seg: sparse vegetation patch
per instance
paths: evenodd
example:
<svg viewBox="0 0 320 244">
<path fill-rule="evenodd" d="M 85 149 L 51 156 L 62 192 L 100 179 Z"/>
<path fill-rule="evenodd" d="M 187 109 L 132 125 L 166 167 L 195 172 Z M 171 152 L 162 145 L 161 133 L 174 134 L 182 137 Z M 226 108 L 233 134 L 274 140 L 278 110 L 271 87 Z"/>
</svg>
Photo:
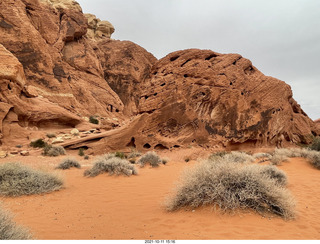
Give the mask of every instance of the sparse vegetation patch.
<svg viewBox="0 0 320 244">
<path fill-rule="evenodd" d="M 19 163 L 7 163 L 0 165 L 0 195 L 9 196 L 16 196 L 27 195 L 38 194 L 55 191 L 60 189 L 63 185 L 63 181 L 57 176 L 53 174 L 48 173 L 33 169 Z"/>
<path fill-rule="evenodd" d="M 81 167 L 80 163 L 75 159 L 73 158 L 67 158 L 63 159 L 61 163 L 55 168 L 59 169 L 63 169 L 62 170 L 73 168 L 72 167 L 80 169 Z"/>
<path fill-rule="evenodd" d="M 137 175 L 137 171 L 134 165 L 133 165 L 127 160 L 116 157 L 110 157 L 110 155 L 106 155 L 99 158 L 94 164 L 92 168 L 87 170 L 84 172 L 84 176 L 93 177 L 103 173 L 109 173 L 109 175 L 113 175 L 113 174 L 117 175 L 121 175 L 121 174 L 129 176 L 132 175 Z"/>
<path fill-rule="evenodd" d="M 271 170 L 256 164 L 236 164 L 228 162 L 224 158 L 213 162 L 212 160 L 206 161 L 185 172 L 182 179 L 173 196 L 166 203 L 167 209 L 171 211 L 186 207 L 194 208 L 206 205 L 216 205 L 223 211 L 228 211 L 238 209 L 252 209 L 261 214 L 269 212 L 280 216 L 286 219 L 294 218 L 295 214 L 295 207 L 294 200 L 289 191 L 282 186 L 282 180 L 278 180 L 277 174 L 273 174 L 273 167 Z"/>
<path fill-rule="evenodd" d="M 61 146 L 55 146 L 48 144 L 44 147 L 43 151 L 43 155 L 47 156 L 54 157 L 61 155 L 65 155 L 66 153 L 65 149 Z"/>
<path fill-rule="evenodd" d="M 143 167 L 147 164 L 149 164 L 153 167 L 158 167 L 161 162 L 162 162 L 160 157 L 158 156 L 156 152 L 150 151 L 143 155 L 137 162 L 141 167 Z"/>
<path fill-rule="evenodd" d="M 32 237 L 28 230 L 20 226 L 16 225 L 16 224 L 13 220 L 12 215 L 4 209 L 0 208 L 0 240 L 27 240 L 32 239 Z"/>
<path fill-rule="evenodd" d="M 36 148 L 43 148 L 48 144 L 44 141 L 42 140 L 44 139 L 36 139 L 38 140 L 31 141 L 30 146 Z"/>
</svg>

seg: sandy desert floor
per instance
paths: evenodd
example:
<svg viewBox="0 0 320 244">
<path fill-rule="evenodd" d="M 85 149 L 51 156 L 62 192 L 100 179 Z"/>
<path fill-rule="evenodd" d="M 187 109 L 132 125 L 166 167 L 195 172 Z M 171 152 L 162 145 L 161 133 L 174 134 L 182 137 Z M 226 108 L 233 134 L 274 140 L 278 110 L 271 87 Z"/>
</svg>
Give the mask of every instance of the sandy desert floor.
<svg viewBox="0 0 320 244">
<path fill-rule="evenodd" d="M 194 161 L 187 163 L 182 160 L 175 160 L 156 168 L 145 167 L 139 170 L 139 175 L 130 177 L 122 176 L 109 176 L 105 174 L 92 178 L 83 178 L 83 171 L 93 163 L 92 156 L 88 161 L 76 155 L 83 168 L 60 171 L 54 169 L 64 156 L 54 158 L 38 156 L 17 157 L 1 159 L 0 163 L 12 161 L 19 161 L 37 168 L 58 172 L 65 178 L 65 188 L 59 191 L 48 194 L 13 198 L 1 197 L 4 207 L 14 213 L 16 222 L 29 228 L 36 239 L 156 239 L 176 240 L 197 239 L 320 239 L 320 210 L 319 206 L 320 190 L 320 171 L 314 168 L 301 158 L 292 159 L 279 167 L 287 173 L 289 180 L 289 188 L 296 199 L 298 216 L 295 220 L 286 221 L 278 217 L 264 217 L 253 212 L 239 212 L 232 214 L 225 214 L 214 211 L 211 206 L 193 210 L 182 210 L 175 212 L 167 212 L 162 205 L 166 197 L 173 189 L 182 171 L 187 167 L 191 167 L 198 162 Z"/>
</svg>

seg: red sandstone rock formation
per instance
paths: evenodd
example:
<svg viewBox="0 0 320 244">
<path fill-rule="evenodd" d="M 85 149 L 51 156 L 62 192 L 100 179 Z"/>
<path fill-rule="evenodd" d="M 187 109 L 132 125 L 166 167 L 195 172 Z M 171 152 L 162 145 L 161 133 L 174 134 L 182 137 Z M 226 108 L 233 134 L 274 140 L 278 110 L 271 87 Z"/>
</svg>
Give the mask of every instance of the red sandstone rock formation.
<svg viewBox="0 0 320 244">
<path fill-rule="evenodd" d="M 254 67 L 251 62 L 237 54 L 221 54 L 206 50 L 191 49 L 172 53 L 159 61 L 144 49 L 129 41 L 117 41 L 109 39 L 115 28 L 108 22 L 101 21 L 92 15 L 87 15 L 88 21 L 79 6 L 74 0 L 1 0 L 0 5 L 0 60 L 0 130 L 3 142 L 9 142 L 11 137 L 26 137 L 30 126 L 41 128 L 85 126 L 84 117 L 97 114 L 103 128 L 108 129 L 117 126 L 121 127 L 90 137 L 67 142 L 65 146 L 76 147 L 85 145 L 92 148 L 97 152 L 133 147 L 151 149 L 162 149 L 192 145 L 206 147 L 228 147 L 235 148 L 241 145 L 261 146 L 275 144 L 280 135 L 284 136 L 287 144 L 291 143 L 308 142 L 309 135 L 320 135 L 320 129 L 308 117 L 292 97 L 291 87 L 279 80 L 265 76 Z"/>
</svg>

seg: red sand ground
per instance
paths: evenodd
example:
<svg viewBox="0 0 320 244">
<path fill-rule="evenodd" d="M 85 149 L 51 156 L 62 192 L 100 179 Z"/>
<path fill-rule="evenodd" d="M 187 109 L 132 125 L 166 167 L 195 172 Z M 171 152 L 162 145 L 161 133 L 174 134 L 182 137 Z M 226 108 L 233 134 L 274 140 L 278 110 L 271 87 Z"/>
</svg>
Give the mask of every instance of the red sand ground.
<svg viewBox="0 0 320 244">
<path fill-rule="evenodd" d="M 264 217 L 252 212 L 239 212 L 232 215 L 215 212 L 209 207 L 186 211 L 166 212 L 162 204 L 167 196 L 172 190 L 181 172 L 187 167 L 194 165 L 195 161 L 187 163 L 183 162 L 171 161 L 166 165 L 158 168 L 149 168 L 149 166 L 139 170 L 139 175 L 130 177 L 101 175 L 94 178 L 83 178 L 83 172 L 92 162 L 92 158 L 88 160 L 80 160 L 84 168 L 59 171 L 65 177 L 65 189 L 50 194 L 12 198 L 2 197 L 0 200 L 4 202 L 4 207 L 10 210 L 16 215 L 15 219 L 17 223 L 28 227 L 37 239 L 173 239 L 177 240 L 184 239 L 320 239 L 320 209 L 319 205 L 320 187 L 320 171 L 309 165 L 305 160 L 300 158 L 292 159 L 279 167 L 287 173 L 289 180 L 289 187 L 297 202 L 297 209 L 298 215 L 296 220 L 286 221 L 278 217 Z M 18 157 L 1 159 L 0 163 L 11 161 L 18 161 L 37 167 L 45 168 L 51 171 L 60 162 L 63 157 L 53 158 L 37 156 Z"/>
</svg>

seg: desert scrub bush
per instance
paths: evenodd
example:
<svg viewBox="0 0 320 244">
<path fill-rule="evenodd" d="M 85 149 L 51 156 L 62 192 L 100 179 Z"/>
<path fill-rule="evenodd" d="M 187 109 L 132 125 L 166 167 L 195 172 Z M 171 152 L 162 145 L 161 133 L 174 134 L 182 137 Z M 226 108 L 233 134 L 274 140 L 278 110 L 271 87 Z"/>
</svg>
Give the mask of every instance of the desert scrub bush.
<svg viewBox="0 0 320 244">
<path fill-rule="evenodd" d="M 30 146 L 36 148 L 43 148 L 48 144 L 44 141 L 42 140 L 44 139 L 38 139 L 30 142 Z"/>
<path fill-rule="evenodd" d="M 281 165 L 282 162 L 285 162 L 289 160 L 289 159 L 286 155 L 280 154 L 275 154 L 271 157 L 270 161 L 272 165 Z"/>
<path fill-rule="evenodd" d="M 295 214 L 295 205 L 293 197 L 287 189 L 278 184 L 274 178 L 270 177 L 267 173 L 263 173 L 264 168 L 256 164 L 237 164 L 231 163 L 225 160 L 218 160 L 215 163 L 206 161 L 185 172 L 173 196 L 167 200 L 166 204 L 167 210 L 172 211 L 185 207 L 195 208 L 200 206 L 209 205 L 217 206 L 223 211 L 233 211 L 237 209 L 252 209 L 261 214 L 269 212 L 280 216 L 286 219 L 294 218 Z"/>
<path fill-rule="evenodd" d="M 114 156 L 119 158 L 124 159 L 126 158 L 126 155 L 122 152 L 118 152 L 118 151 L 114 153 Z"/>
<path fill-rule="evenodd" d="M 89 122 L 95 124 L 99 124 L 99 120 L 94 116 L 90 116 L 89 118 Z"/>
<path fill-rule="evenodd" d="M 166 165 L 169 161 L 170 159 L 166 157 L 165 157 L 161 159 L 162 164 Z"/>
<path fill-rule="evenodd" d="M 152 167 L 158 167 L 161 162 L 161 158 L 158 156 L 156 152 L 150 151 L 143 155 L 137 162 L 140 166 L 140 167 L 144 167 L 145 165 L 145 164 L 149 163 Z"/>
<path fill-rule="evenodd" d="M 222 152 L 218 152 L 214 153 L 209 156 L 209 160 L 223 159 L 228 162 L 239 163 L 243 163 L 250 162 L 254 161 L 254 158 L 250 155 L 244 152 L 233 151 L 228 153 L 223 151 Z"/>
<path fill-rule="evenodd" d="M 55 146 L 48 144 L 44 147 L 42 155 L 43 154 L 45 156 L 55 157 L 61 155 L 65 155 L 66 153 L 65 149 L 61 146 Z"/>
<path fill-rule="evenodd" d="M 119 175 L 123 174 L 128 176 L 133 175 L 137 175 L 137 171 L 135 167 L 127 160 L 116 157 L 112 157 L 107 159 L 102 158 L 101 156 L 94 164 L 92 168 L 87 170 L 84 172 L 84 176 L 93 177 L 103 173 L 109 173 L 109 175 L 113 175 L 114 174 Z"/>
<path fill-rule="evenodd" d="M 311 142 L 310 148 L 311 150 L 320 151 L 320 137 L 314 137 L 312 143 Z"/>
<path fill-rule="evenodd" d="M 7 211 L 1 208 L 0 211 L 0 240 L 27 240 L 32 239 L 32 237 L 28 230 L 20 226 L 16 225 L 11 214 Z"/>
<path fill-rule="evenodd" d="M 88 160 L 90 158 L 88 157 L 90 156 L 86 155 L 84 157 L 85 160 Z"/>
<path fill-rule="evenodd" d="M 9 196 L 19 196 L 24 195 L 39 194 L 53 191 L 58 190 L 63 186 L 63 182 L 61 178 L 53 174 L 48 173 L 33 169 L 19 163 L 7 163 L 0 165 L 0 195 Z"/>
<path fill-rule="evenodd" d="M 287 177 L 284 171 L 283 171 L 279 169 L 275 166 L 271 165 L 261 165 L 260 168 L 260 174 L 264 175 L 265 176 L 269 177 L 274 180 L 275 180 L 275 182 L 281 186 L 286 186 L 288 181 Z M 253 165 L 253 167 L 256 167 L 256 165 Z"/>
<path fill-rule="evenodd" d="M 130 153 L 129 153 L 127 157 L 128 159 L 135 158 L 141 156 L 141 153 L 135 149 L 132 149 Z"/>
<path fill-rule="evenodd" d="M 63 159 L 61 163 L 55 168 L 58 169 L 63 169 L 61 170 L 69 169 L 73 167 L 80 169 L 81 167 L 80 163 L 75 159 L 73 158 L 67 158 Z"/>
<path fill-rule="evenodd" d="M 80 156 L 84 156 L 85 155 L 84 150 L 86 149 L 82 148 L 79 148 L 78 155 Z"/>
</svg>

